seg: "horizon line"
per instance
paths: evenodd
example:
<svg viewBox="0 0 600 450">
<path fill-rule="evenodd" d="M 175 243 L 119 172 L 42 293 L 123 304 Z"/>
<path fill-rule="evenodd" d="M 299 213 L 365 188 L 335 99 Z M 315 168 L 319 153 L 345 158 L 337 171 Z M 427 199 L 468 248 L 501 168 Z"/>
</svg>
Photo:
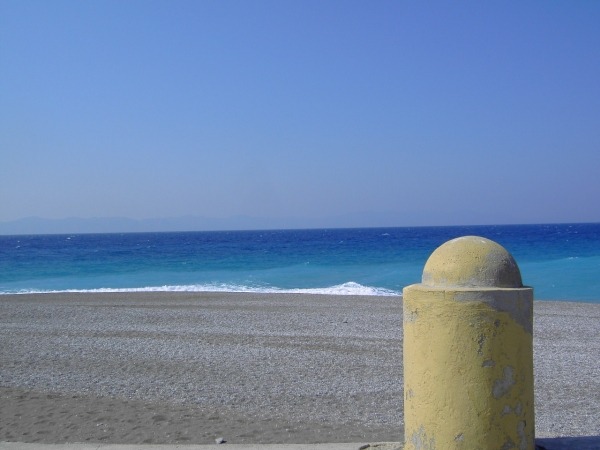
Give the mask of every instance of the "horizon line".
<svg viewBox="0 0 600 450">
<path fill-rule="evenodd" d="M 386 229 L 403 228 L 416 228 L 493 227 L 536 226 L 569 225 L 591 225 L 600 224 L 600 221 L 591 221 L 539 222 L 486 223 L 444 224 L 394 225 L 367 225 L 361 226 L 351 225 L 345 226 L 341 225 L 335 226 L 295 226 L 270 228 L 266 227 L 211 229 L 213 228 L 201 229 L 185 228 L 175 229 L 94 231 L 63 231 L 29 232 L 18 233 L 0 231 L 0 236 L 62 235 L 114 234 L 174 233 L 248 232 L 320 230 Z M 60 222 L 72 220 L 77 220 L 87 222 L 92 222 L 96 220 L 129 220 L 135 222 L 139 222 L 159 220 L 180 220 L 180 218 L 172 217 L 165 218 L 135 219 L 123 217 L 97 217 L 89 218 L 73 217 L 58 219 L 48 219 L 34 216 L 8 221 L 0 221 L 0 226 L 14 224 L 24 220 L 33 219 L 50 222 Z M 258 220 L 270 220 L 259 218 L 253 218 L 249 216 L 235 216 Z M 229 220 L 227 219 L 209 219 L 198 217 L 196 219 L 209 220 Z"/>
</svg>

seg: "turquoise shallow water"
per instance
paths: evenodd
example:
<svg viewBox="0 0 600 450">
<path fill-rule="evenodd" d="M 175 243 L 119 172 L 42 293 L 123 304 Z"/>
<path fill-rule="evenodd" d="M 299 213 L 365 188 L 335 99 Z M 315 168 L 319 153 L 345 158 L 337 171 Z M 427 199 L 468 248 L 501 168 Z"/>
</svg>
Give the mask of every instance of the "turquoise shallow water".
<svg viewBox="0 0 600 450">
<path fill-rule="evenodd" d="M 511 252 L 519 264 L 525 285 L 534 286 L 536 299 L 546 299 L 600 302 L 600 224 L 561 224 L 494 226 L 292 230 L 105 234 L 0 236 L 0 293 L 115 290 L 216 291 L 294 292 L 385 295 L 399 294 L 404 286 L 420 281 L 422 268 L 432 251 L 447 240 L 464 235 L 484 236 L 501 244 Z"/>
</svg>

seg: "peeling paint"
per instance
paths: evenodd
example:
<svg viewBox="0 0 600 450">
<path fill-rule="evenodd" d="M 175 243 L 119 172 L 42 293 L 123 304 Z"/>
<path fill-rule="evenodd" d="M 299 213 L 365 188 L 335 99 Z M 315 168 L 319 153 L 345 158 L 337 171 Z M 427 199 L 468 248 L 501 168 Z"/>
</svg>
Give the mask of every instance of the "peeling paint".
<svg viewBox="0 0 600 450">
<path fill-rule="evenodd" d="M 513 414 L 517 416 L 518 417 L 522 416 L 523 412 L 523 406 L 521 402 L 517 402 L 514 408 L 507 404 L 503 407 L 502 413 L 503 417 L 504 415 Z"/>
<path fill-rule="evenodd" d="M 403 314 L 403 321 L 406 323 L 411 323 L 415 322 L 418 318 L 418 310 L 411 311 L 409 310 L 405 310 Z"/>
<path fill-rule="evenodd" d="M 452 291 L 455 299 L 464 302 L 484 302 L 490 305 L 495 310 L 508 313 L 512 319 L 522 326 L 527 332 L 531 334 L 533 329 L 533 302 L 528 302 L 527 298 L 534 296 L 532 288 L 514 289 L 489 289 L 468 289 Z M 501 322 L 499 321 L 494 324 L 497 329 L 501 326 Z"/>
<path fill-rule="evenodd" d="M 432 437 L 428 437 L 423 426 L 421 426 L 416 432 L 412 434 L 410 440 L 415 450 L 435 450 L 435 439 Z"/>
<path fill-rule="evenodd" d="M 502 446 L 500 449 L 501 450 L 508 450 L 516 448 L 516 446 L 514 442 L 509 438 Z"/>
<path fill-rule="evenodd" d="M 519 421 L 517 425 L 517 433 L 520 439 L 519 446 L 519 450 L 527 450 L 527 437 L 525 432 L 526 422 L 524 421 Z"/>
<path fill-rule="evenodd" d="M 486 336 L 482 334 L 480 334 L 478 338 L 478 347 L 479 345 L 477 352 L 480 355 L 484 354 L 483 353 L 483 347 L 486 341 Z"/>
<path fill-rule="evenodd" d="M 515 384 L 514 373 L 514 369 L 510 366 L 506 366 L 508 367 L 504 367 L 503 374 L 503 378 L 495 381 L 492 392 L 495 398 L 499 398 L 504 396 L 509 393 L 512 388 Z"/>
<path fill-rule="evenodd" d="M 517 402 L 517 403 L 514 410 L 516 415 L 521 416 L 523 412 L 523 405 L 520 403 L 522 402 Z"/>
</svg>

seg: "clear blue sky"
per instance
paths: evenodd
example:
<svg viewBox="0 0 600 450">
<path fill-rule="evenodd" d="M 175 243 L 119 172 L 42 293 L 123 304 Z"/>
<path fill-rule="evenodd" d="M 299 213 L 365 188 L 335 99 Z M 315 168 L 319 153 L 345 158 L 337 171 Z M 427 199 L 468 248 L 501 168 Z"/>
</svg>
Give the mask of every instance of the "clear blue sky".
<svg viewBox="0 0 600 450">
<path fill-rule="evenodd" d="M 386 226 L 600 221 L 600 1 L 341 1 L 308 0 L 120 1 L 0 0 L 0 222 L 27 217 L 109 217 L 152 218 L 191 215 L 220 218 L 239 215 L 273 218 L 337 218 L 334 225 L 345 226 L 343 216 L 358 213 L 387 215 Z"/>
</svg>

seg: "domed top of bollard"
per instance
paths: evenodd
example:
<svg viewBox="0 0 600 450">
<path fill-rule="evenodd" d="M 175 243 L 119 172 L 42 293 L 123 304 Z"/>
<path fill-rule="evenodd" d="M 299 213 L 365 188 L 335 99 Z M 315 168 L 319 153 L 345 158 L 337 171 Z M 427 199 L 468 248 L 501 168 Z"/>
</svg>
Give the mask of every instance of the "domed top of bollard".
<svg viewBox="0 0 600 450">
<path fill-rule="evenodd" d="M 472 236 L 467 236 L 451 240 L 438 247 L 430 256 L 425 265 L 422 276 L 422 284 L 426 286 L 444 288 L 448 287 L 485 288 L 523 288 L 520 271 L 514 259 L 507 250 L 493 241 L 482 237 Z"/>
</svg>

